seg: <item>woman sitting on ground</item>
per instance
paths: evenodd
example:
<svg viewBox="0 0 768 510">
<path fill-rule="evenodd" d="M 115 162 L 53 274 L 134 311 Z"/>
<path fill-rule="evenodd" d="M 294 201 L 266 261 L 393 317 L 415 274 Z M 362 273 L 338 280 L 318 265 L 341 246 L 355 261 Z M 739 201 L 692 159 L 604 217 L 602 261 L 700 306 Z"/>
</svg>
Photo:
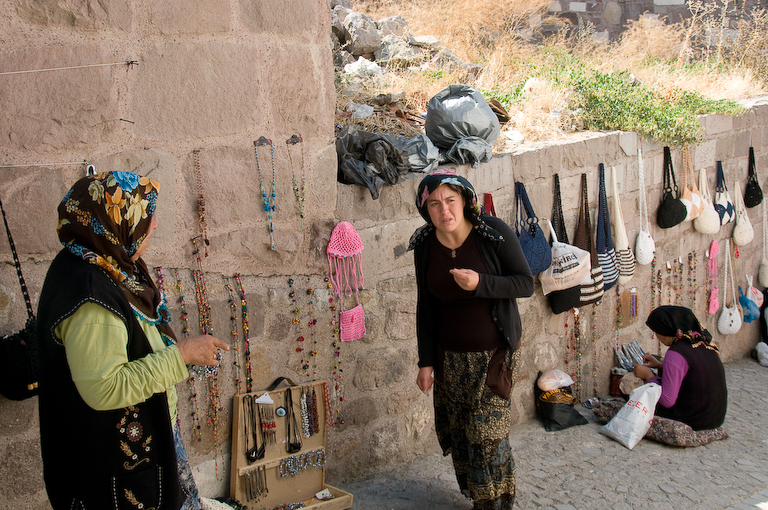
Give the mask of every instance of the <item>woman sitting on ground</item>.
<svg viewBox="0 0 768 510">
<path fill-rule="evenodd" d="M 661 384 L 662 393 L 654 414 L 690 425 L 693 430 L 715 429 L 723 424 L 727 407 L 727 389 L 724 369 L 717 346 L 713 344 L 711 334 L 703 327 L 690 309 L 678 306 L 661 306 L 652 311 L 645 324 L 657 335 L 660 342 L 669 347 L 663 362 L 648 352 L 643 357 L 644 364 L 634 366 L 635 375 L 643 380 Z M 654 375 L 651 368 L 658 368 L 659 376 Z"/>
</svg>

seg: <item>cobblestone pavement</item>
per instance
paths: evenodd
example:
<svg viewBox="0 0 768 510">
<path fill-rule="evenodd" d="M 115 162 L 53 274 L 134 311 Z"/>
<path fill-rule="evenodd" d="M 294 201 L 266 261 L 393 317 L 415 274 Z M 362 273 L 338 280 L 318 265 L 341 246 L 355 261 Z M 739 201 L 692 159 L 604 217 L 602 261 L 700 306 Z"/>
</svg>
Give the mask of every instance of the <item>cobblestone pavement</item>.
<svg viewBox="0 0 768 510">
<path fill-rule="evenodd" d="M 688 448 L 673 447 L 643 439 L 632 451 L 598 432 L 599 426 L 590 410 L 579 408 L 591 423 L 557 432 L 546 432 L 541 424 L 534 420 L 513 427 L 510 436 L 517 469 L 517 494 L 515 508 L 556 510 L 633 509 L 674 510 L 692 509 L 701 510 L 768 510 L 768 370 L 750 358 L 726 364 L 729 398 L 728 412 L 724 425 L 729 437 L 702 447 Z M 391 471 L 339 485 L 354 496 L 353 508 L 366 510 L 435 509 L 471 510 L 471 502 L 460 495 L 449 458 L 435 453 L 422 456 Z"/>
</svg>

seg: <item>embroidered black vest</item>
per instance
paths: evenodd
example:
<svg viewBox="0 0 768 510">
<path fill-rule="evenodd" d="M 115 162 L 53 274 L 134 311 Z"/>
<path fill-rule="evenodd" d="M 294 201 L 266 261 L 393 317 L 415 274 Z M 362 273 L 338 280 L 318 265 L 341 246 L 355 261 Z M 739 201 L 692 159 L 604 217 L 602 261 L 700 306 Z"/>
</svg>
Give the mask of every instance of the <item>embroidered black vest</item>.
<svg viewBox="0 0 768 510">
<path fill-rule="evenodd" d="M 723 424 L 727 408 L 727 388 L 724 369 L 719 356 L 716 352 L 701 346 L 693 348 L 690 343 L 684 340 L 677 340 L 670 346 L 670 350 L 677 352 L 685 358 L 689 367 L 688 371 L 681 385 L 678 398 L 675 404 L 669 409 L 657 404 L 655 414 L 688 424 L 695 430 L 711 429 L 719 427 Z"/>
<path fill-rule="evenodd" d="M 73 383 L 62 344 L 54 336 L 53 331 L 60 322 L 74 313 L 80 305 L 90 301 L 105 307 L 121 318 L 128 332 L 127 356 L 129 360 L 139 359 L 152 351 L 149 342 L 138 323 L 122 290 L 105 272 L 62 249 L 51 264 L 40 296 L 38 314 L 41 373 L 39 401 L 41 443 L 45 483 L 51 505 L 55 509 L 111 509 L 178 510 L 182 503 L 170 417 L 165 393 L 155 394 L 146 401 L 126 408 L 107 411 L 95 411 L 83 401 Z"/>
</svg>

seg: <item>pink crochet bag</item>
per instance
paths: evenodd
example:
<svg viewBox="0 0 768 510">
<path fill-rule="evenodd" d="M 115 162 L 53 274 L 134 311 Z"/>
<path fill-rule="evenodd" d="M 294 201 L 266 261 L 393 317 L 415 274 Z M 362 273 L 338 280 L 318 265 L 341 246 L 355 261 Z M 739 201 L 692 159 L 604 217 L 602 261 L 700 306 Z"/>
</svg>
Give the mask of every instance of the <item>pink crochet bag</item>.
<svg viewBox="0 0 768 510">
<path fill-rule="evenodd" d="M 366 333 L 363 308 L 359 301 L 358 290 L 364 288 L 364 278 L 362 270 L 362 251 L 364 247 L 361 239 L 353 226 L 349 222 L 343 221 L 336 225 L 332 232 L 327 249 L 330 277 L 334 293 L 339 297 L 341 310 L 340 319 L 340 339 L 345 342 L 362 338 Z M 353 288 L 357 305 L 349 310 L 344 311 L 343 296 L 351 297 Z"/>
<path fill-rule="evenodd" d="M 713 240 L 710 245 L 708 257 L 708 273 L 711 278 L 711 284 L 712 286 L 708 303 L 708 314 L 714 314 L 718 311 L 720 306 L 719 301 L 719 291 L 717 285 L 717 256 L 720 252 L 717 240 Z"/>
</svg>

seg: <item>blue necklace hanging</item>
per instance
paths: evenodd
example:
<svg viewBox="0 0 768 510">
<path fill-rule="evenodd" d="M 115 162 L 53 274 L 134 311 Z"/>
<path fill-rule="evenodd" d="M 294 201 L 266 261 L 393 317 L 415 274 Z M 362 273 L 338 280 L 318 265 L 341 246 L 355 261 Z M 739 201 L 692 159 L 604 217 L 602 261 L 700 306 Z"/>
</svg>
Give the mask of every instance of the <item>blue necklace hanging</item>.
<svg viewBox="0 0 768 510">
<path fill-rule="evenodd" d="M 274 230 L 273 223 L 273 218 L 276 207 L 276 186 L 274 148 L 271 140 L 261 136 L 258 140 L 254 141 L 254 149 L 256 157 L 256 162 L 264 209 L 268 217 L 268 229 L 270 240 L 271 250 L 276 250 L 273 234 Z M 272 181 L 271 192 L 267 193 L 262 176 L 259 159 L 258 148 L 263 146 L 269 146 L 271 151 L 272 175 Z"/>
</svg>

